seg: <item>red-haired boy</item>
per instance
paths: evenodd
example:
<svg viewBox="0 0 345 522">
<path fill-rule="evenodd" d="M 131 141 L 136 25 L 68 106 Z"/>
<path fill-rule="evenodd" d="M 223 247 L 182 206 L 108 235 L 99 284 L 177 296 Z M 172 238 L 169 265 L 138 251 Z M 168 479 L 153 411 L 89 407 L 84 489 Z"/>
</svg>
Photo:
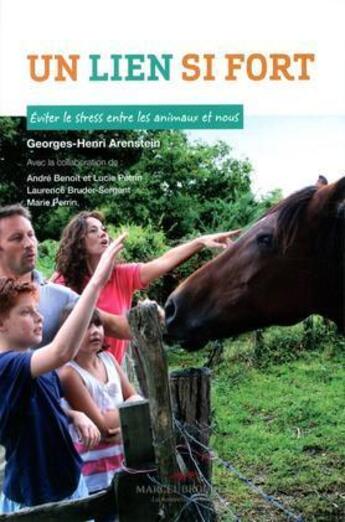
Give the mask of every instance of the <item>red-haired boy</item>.
<svg viewBox="0 0 345 522">
<path fill-rule="evenodd" d="M 0 443 L 6 448 L 6 465 L 3 492 L 0 503 L 0 512 L 16 511 L 24 507 L 70 498 L 77 498 L 86 494 L 80 471 L 82 462 L 75 449 L 69 434 L 67 417 L 60 404 L 61 392 L 60 382 L 55 370 L 73 358 L 77 352 L 87 328 L 100 292 L 113 269 L 116 254 L 122 247 L 123 236 L 109 246 L 103 255 L 100 263 L 78 301 L 74 309 L 51 343 L 35 351 L 29 351 L 28 347 L 40 343 L 42 335 L 42 317 L 38 311 L 37 288 L 30 282 L 23 283 L 7 277 L 0 278 Z"/>
</svg>

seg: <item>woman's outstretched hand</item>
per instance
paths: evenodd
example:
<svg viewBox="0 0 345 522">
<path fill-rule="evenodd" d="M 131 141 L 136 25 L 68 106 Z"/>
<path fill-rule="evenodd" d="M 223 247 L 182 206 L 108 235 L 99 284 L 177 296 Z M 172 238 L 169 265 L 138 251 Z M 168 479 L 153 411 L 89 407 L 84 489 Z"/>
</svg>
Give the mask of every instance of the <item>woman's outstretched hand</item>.
<svg viewBox="0 0 345 522">
<path fill-rule="evenodd" d="M 199 241 L 206 247 L 211 248 L 221 248 L 225 249 L 233 244 L 233 239 L 237 238 L 241 233 L 243 229 L 236 229 L 238 230 L 228 231 L 229 232 L 211 234 L 199 237 Z"/>
</svg>

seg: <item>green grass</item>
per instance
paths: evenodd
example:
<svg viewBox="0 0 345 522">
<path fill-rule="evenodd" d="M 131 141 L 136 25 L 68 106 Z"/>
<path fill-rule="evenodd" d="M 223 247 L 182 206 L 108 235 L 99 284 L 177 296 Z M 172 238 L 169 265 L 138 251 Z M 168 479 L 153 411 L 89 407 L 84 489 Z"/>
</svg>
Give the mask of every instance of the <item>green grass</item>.
<svg viewBox="0 0 345 522">
<path fill-rule="evenodd" d="M 292 361 L 260 368 L 253 366 L 255 360 L 251 338 L 247 337 L 233 343 L 233 347 L 224 352 L 223 362 L 214 369 L 212 385 L 213 433 L 211 444 L 217 455 L 230 462 L 244 475 L 269 494 L 273 495 L 294 512 L 303 514 L 304 521 L 345 521 L 345 484 L 344 480 L 345 462 L 345 373 L 343 356 L 334 349 L 331 354 L 327 343 L 316 352 L 307 352 L 300 350 L 299 357 Z M 258 522 L 287 520 L 287 517 L 264 502 L 244 484 L 215 461 L 213 471 L 213 484 L 227 503 L 228 508 L 217 502 L 223 521 L 235 520 L 230 512 L 235 512 L 243 521 Z M 178 352 L 171 359 L 174 366 L 195 366 L 202 363 L 202 354 L 182 354 Z"/>
</svg>

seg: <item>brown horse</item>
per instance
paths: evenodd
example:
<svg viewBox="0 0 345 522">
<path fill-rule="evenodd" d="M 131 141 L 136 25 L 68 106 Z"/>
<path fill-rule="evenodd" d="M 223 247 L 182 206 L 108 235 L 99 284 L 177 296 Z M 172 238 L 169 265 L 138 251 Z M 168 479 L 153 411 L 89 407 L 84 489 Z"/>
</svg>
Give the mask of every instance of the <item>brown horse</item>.
<svg viewBox="0 0 345 522">
<path fill-rule="evenodd" d="M 201 348 L 208 340 L 222 338 L 270 325 L 291 325 L 315 313 L 335 321 L 339 328 L 344 329 L 345 314 L 344 305 L 344 275 L 345 221 L 344 217 L 345 177 L 335 183 L 322 188 L 308 187 L 283 200 L 258 221 L 230 248 L 194 273 L 173 292 L 165 305 L 168 337 L 181 342 L 189 350 Z"/>
</svg>

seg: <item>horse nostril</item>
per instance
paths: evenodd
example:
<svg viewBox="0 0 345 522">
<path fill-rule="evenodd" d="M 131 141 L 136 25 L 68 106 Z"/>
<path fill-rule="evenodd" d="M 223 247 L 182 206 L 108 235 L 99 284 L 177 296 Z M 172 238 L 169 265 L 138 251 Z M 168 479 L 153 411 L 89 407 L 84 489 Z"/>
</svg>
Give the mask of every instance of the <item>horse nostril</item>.
<svg viewBox="0 0 345 522">
<path fill-rule="evenodd" d="M 170 297 L 167 302 L 165 306 L 165 318 L 166 324 L 168 327 L 170 323 L 172 323 L 175 318 L 177 310 L 174 300 L 172 297 Z"/>
</svg>

